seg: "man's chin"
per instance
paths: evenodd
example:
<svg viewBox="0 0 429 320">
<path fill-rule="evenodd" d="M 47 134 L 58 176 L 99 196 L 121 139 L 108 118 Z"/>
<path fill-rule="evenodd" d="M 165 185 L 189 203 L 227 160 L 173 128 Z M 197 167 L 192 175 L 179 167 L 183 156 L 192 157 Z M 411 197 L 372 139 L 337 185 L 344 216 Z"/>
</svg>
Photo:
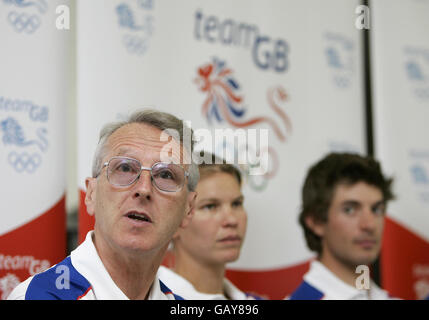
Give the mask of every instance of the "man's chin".
<svg viewBox="0 0 429 320">
<path fill-rule="evenodd" d="M 121 238 L 123 239 L 119 239 L 118 244 L 121 249 L 125 252 L 132 253 L 141 253 L 152 250 L 153 249 L 151 245 L 146 241 L 140 238 L 142 237 L 130 236 L 125 236 Z"/>
<path fill-rule="evenodd" d="M 363 255 L 365 256 L 356 257 L 355 261 L 354 261 L 353 265 L 357 266 L 360 265 L 365 265 L 369 266 L 373 264 L 376 260 L 378 255 L 376 254 L 372 254 L 370 255 Z"/>
</svg>

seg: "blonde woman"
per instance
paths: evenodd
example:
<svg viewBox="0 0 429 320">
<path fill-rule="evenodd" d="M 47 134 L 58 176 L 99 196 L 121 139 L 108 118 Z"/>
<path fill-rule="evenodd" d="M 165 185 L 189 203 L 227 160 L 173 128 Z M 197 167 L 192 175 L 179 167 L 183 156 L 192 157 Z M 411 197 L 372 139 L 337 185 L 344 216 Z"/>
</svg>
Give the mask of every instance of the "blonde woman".
<svg viewBox="0 0 429 320">
<path fill-rule="evenodd" d="M 241 189 L 242 180 L 240 171 L 235 167 L 213 156 L 211 164 L 203 164 L 199 166 L 200 179 L 196 188 L 197 195 L 195 205 L 195 212 L 192 220 L 186 228 L 176 233 L 173 239 L 174 266 L 169 269 L 162 266 L 159 270 L 159 276 L 173 292 L 185 299 L 196 300 L 205 300 L 224 299 L 239 300 L 260 298 L 241 291 L 225 277 L 226 264 L 235 261 L 239 258 L 240 252 L 245 236 L 247 224 L 247 215 L 243 205 L 244 199 Z"/>
</svg>

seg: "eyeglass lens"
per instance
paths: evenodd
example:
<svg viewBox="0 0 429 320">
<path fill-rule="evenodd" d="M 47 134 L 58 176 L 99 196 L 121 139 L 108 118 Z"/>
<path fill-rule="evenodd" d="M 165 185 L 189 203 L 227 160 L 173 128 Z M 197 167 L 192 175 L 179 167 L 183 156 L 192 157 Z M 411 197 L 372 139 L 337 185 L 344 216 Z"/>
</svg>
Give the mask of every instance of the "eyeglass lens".
<svg viewBox="0 0 429 320">
<path fill-rule="evenodd" d="M 119 186 L 128 186 L 138 179 L 141 171 L 141 166 L 140 162 L 134 159 L 122 158 L 112 158 L 109 162 L 107 176 L 110 183 Z M 152 167 L 151 174 L 155 186 L 164 191 L 175 191 L 179 189 L 183 186 L 185 178 L 185 173 L 182 167 L 176 164 L 162 163 L 157 163 Z"/>
</svg>

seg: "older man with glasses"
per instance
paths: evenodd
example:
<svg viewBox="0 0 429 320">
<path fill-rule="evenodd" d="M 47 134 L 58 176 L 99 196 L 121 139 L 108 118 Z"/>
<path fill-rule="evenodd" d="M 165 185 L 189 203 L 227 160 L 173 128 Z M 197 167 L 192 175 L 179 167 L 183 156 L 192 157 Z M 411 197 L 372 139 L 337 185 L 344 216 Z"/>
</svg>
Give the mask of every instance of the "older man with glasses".
<svg viewBox="0 0 429 320">
<path fill-rule="evenodd" d="M 186 227 L 194 214 L 195 188 L 199 178 L 198 167 L 191 161 L 192 141 L 184 141 L 186 137 L 192 137 L 192 131 L 180 120 L 170 114 L 148 110 L 135 112 L 127 121 L 108 124 L 102 129 L 93 164 L 92 177 L 86 179 L 87 192 L 85 201 L 88 213 L 96 215 L 94 230 L 88 233 L 85 241 L 60 263 L 44 272 L 31 277 L 19 285 L 11 294 L 8 299 L 136 299 L 179 299 L 157 278 L 157 271 L 170 241 L 177 230 Z"/>
</svg>

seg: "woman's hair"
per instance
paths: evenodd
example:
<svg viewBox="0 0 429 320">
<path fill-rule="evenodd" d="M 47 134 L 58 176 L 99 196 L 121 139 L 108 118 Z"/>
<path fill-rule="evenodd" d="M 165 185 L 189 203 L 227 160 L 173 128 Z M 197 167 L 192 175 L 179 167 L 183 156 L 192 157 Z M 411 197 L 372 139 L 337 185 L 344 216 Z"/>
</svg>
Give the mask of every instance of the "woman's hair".
<svg viewBox="0 0 429 320">
<path fill-rule="evenodd" d="M 213 154 L 205 152 L 204 159 L 210 159 L 206 163 L 204 160 L 199 166 L 199 170 L 200 180 L 204 178 L 213 174 L 223 172 L 221 173 L 226 173 L 232 175 L 236 179 L 241 187 L 242 181 L 242 177 L 241 172 L 235 165 L 229 164 L 223 159 Z"/>
</svg>

